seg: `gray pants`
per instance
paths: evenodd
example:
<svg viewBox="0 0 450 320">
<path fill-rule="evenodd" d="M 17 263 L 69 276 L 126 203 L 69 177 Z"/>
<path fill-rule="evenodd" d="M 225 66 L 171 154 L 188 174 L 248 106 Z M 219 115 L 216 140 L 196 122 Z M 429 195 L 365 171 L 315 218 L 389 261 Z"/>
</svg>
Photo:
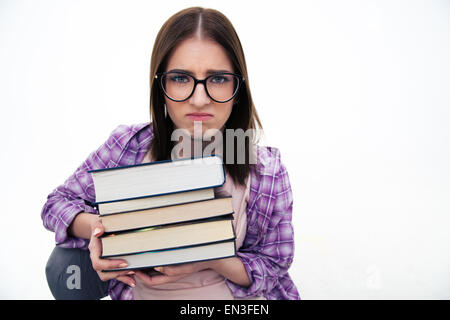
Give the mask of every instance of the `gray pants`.
<svg viewBox="0 0 450 320">
<path fill-rule="evenodd" d="M 60 248 L 56 246 L 51 254 L 46 266 L 46 276 L 49 287 L 56 300 L 97 300 L 103 298 L 108 295 L 108 289 L 109 281 L 101 281 L 92 265 L 88 250 Z"/>
</svg>

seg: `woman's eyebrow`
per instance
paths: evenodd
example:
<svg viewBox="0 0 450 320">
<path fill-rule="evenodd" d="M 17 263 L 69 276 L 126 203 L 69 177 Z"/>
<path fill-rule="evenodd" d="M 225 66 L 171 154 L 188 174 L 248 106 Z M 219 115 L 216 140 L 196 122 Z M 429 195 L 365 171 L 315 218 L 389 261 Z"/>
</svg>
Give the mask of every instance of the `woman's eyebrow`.
<svg viewBox="0 0 450 320">
<path fill-rule="evenodd" d="M 232 71 L 223 69 L 208 69 L 206 72 L 207 75 L 218 73 L 232 73 Z M 169 72 L 182 72 L 187 73 L 191 75 L 194 75 L 194 72 L 191 71 L 186 69 L 173 69 L 168 71 Z"/>
</svg>

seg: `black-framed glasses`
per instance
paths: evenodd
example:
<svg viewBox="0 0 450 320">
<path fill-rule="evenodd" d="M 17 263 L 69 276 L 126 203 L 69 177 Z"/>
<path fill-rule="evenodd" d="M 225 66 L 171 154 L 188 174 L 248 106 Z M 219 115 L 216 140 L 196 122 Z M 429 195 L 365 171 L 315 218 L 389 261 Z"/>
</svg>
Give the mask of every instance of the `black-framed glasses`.
<svg viewBox="0 0 450 320">
<path fill-rule="evenodd" d="M 246 79 L 242 76 L 237 74 L 225 72 L 211 74 L 203 80 L 200 80 L 188 73 L 179 71 L 168 71 L 170 72 L 159 73 L 155 75 L 155 79 L 159 79 L 159 83 L 166 97 L 173 101 L 180 102 L 187 100 L 192 96 L 196 88 L 199 83 L 203 84 L 207 95 L 214 101 L 220 103 L 228 102 L 236 96 L 242 83 Z"/>
</svg>

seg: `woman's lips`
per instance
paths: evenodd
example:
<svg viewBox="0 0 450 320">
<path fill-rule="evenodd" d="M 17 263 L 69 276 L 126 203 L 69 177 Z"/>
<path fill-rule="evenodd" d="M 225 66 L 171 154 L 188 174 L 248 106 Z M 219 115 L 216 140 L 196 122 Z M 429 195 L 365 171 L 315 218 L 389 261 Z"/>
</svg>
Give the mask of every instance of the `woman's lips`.
<svg viewBox="0 0 450 320">
<path fill-rule="evenodd" d="M 213 116 L 211 114 L 205 113 L 189 113 L 191 114 L 187 114 L 187 117 L 192 120 L 197 121 L 203 121 L 211 119 Z"/>
</svg>

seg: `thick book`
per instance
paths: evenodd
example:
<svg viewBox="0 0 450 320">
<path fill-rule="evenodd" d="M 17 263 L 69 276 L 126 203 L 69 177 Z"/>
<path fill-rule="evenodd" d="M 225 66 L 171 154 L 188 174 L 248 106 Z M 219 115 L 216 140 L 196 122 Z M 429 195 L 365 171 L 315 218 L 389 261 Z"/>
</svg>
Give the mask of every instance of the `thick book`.
<svg viewBox="0 0 450 320">
<path fill-rule="evenodd" d="M 233 214 L 232 196 L 226 197 L 199 201 L 182 204 L 166 206 L 144 210 L 140 210 L 122 213 L 112 214 L 101 216 L 101 221 L 106 232 L 114 232 L 137 229 L 192 221 Z"/>
<path fill-rule="evenodd" d="M 115 258 L 127 260 L 128 267 L 124 268 L 111 269 L 103 271 L 118 271 L 138 269 L 149 268 L 160 266 L 194 262 L 217 259 L 232 257 L 236 255 L 236 249 L 234 240 L 227 241 L 203 245 L 180 248 L 140 253 L 129 255 L 116 256 Z"/>
<path fill-rule="evenodd" d="M 89 171 L 93 178 L 96 197 L 95 204 L 98 205 L 106 202 L 127 200 L 189 191 L 222 186 L 225 181 L 225 170 L 222 158 L 218 154 L 205 157 L 157 161 L 148 163 Z"/>
<path fill-rule="evenodd" d="M 182 223 L 143 229 L 136 230 L 128 232 L 122 232 L 114 234 L 105 234 L 100 238 L 102 243 L 102 258 L 111 257 L 121 255 L 140 253 L 149 251 L 170 249 L 217 242 L 235 239 L 235 234 L 232 221 L 232 215 L 219 218 L 214 218 L 188 223 Z"/>
<path fill-rule="evenodd" d="M 214 188 L 209 188 L 205 189 L 195 190 L 190 191 L 167 194 L 159 196 L 148 197 L 133 199 L 100 203 L 97 206 L 100 216 L 103 216 L 112 214 L 128 212 L 166 206 L 186 203 L 204 200 L 214 199 Z"/>
</svg>

